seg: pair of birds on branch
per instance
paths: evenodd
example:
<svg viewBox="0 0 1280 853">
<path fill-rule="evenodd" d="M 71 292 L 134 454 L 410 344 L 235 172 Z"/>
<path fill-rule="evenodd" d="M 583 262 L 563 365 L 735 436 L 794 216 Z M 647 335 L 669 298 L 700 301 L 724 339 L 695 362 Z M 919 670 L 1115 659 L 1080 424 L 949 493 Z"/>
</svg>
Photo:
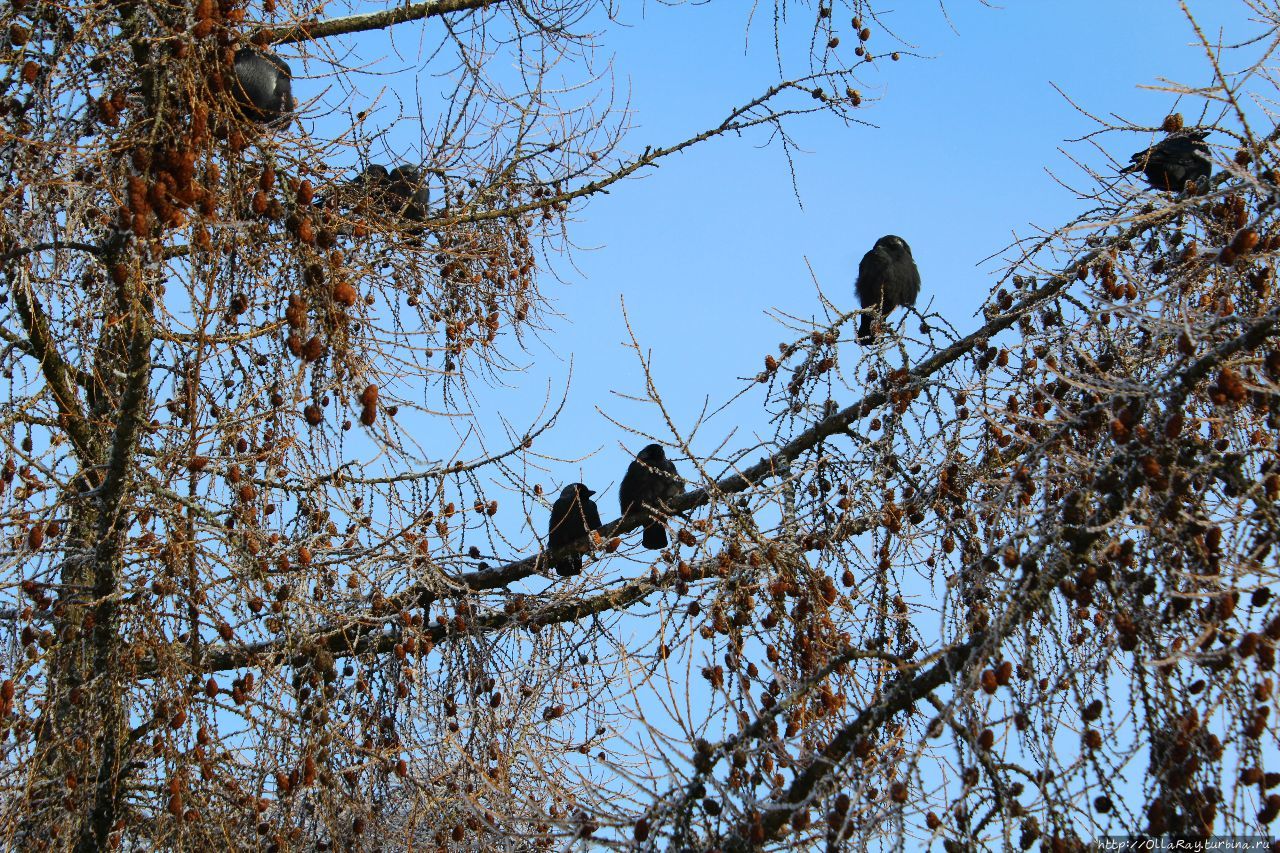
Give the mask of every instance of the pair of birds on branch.
<svg viewBox="0 0 1280 853">
<path fill-rule="evenodd" d="M 364 171 L 349 183 L 354 191 L 366 193 L 371 200 L 380 207 L 413 222 L 420 222 L 428 218 L 430 205 L 430 195 L 423 170 L 416 166 L 400 165 L 389 170 L 384 166 L 375 164 L 366 167 Z"/>
<path fill-rule="evenodd" d="M 640 514 L 645 520 L 642 542 L 647 549 L 661 549 L 668 545 L 665 524 L 667 503 L 682 493 L 683 482 L 662 446 L 655 443 L 643 448 L 629 466 L 619 488 L 620 509 L 624 516 L 634 512 Z M 563 489 L 551 509 L 548 536 L 548 550 L 555 550 L 589 538 L 592 532 L 602 526 L 597 504 L 590 498 L 596 493 L 581 483 L 573 483 Z M 581 573 L 584 555 L 577 553 L 559 558 L 553 565 L 557 574 L 565 578 Z"/>
<path fill-rule="evenodd" d="M 874 327 L 878 318 L 887 317 L 895 308 L 913 306 L 920 290 L 921 278 L 908 244 L 895 234 L 881 237 L 861 261 L 855 286 L 863 312 L 860 318 L 858 341 L 866 345 L 874 341 Z M 1165 128 L 1172 131 L 1167 137 L 1151 147 L 1132 155 L 1130 164 L 1122 173 L 1142 172 L 1153 189 L 1169 192 L 1183 192 L 1189 184 L 1198 187 L 1205 185 L 1212 172 L 1212 163 L 1205 140 L 1208 130 L 1181 130 L 1181 117 L 1175 115 L 1166 120 Z"/>
</svg>

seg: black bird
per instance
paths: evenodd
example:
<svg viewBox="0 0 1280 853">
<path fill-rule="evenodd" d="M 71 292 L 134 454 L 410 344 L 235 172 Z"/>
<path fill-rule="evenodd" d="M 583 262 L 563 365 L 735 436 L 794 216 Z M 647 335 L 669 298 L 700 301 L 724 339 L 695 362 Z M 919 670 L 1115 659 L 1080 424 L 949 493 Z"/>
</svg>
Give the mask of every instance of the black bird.
<svg viewBox="0 0 1280 853">
<path fill-rule="evenodd" d="M 320 208 L 353 204 L 360 199 L 367 197 L 378 199 L 381 204 L 389 186 L 389 173 L 387 167 L 372 163 L 356 176 L 345 183 L 336 187 L 329 195 L 315 201 L 314 205 Z"/>
<path fill-rule="evenodd" d="M 1183 191 L 1188 181 L 1199 183 L 1202 179 L 1207 180 L 1213 170 L 1207 144 L 1203 141 L 1209 131 L 1199 130 L 1174 132 L 1153 146 L 1131 156 L 1131 165 L 1122 170 L 1122 174 L 1142 171 L 1153 189 L 1177 193 Z"/>
<path fill-rule="evenodd" d="M 413 221 L 422 221 L 428 214 L 430 195 L 419 167 L 407 165 L 397 166 L 389 171 L 384 165 L 372 164 L 349 182 L 347 192 L 359 197 L 367 195 L 380 207 Z"/>
<path fill-rule="evenodd" d="M 875 314 L 885 318 L 897 307 L 914 305 L 920 289 L 921 279 L 909 246 L 902 238 L 894 235 L 882 236 L 861 261 L 855 286 L 862 309 L 872 309 L 861 315 L 858 339 L 860 343 L 869 344 L 874 340 L 873 319 Z"/>
<path fill-rule="evenodd" d="M 419 222 L 428 216 L 430 195 L 425 183 L 425 177 L 417 166 L 403 165 L 392 169 L 388 177 L 388 187 L 391 193 L 400 199 L 397 212 L 409 220 Z"/>
<path fill-rule="evenodd" d="M 590 532 L 602 526 L 597 506 L 589 497 L 595 493 L 580 482 L 564 487 L 551 509 L 548 537 L 548 549 L 555 549 L 578 541 L 589 536 Z M 581 574 L 583 559 L 581 552 L 560 559 L 553 567 L 559 576 L 568 577 Z"/>
<path fill-rule="evenodd" d="M 663 520 L 663 505 L 683 492 L 683 486 L 674 464 L 666 458 L 664 448 L 656 443 L 644 447 L 631 463 L 620 485 L 619 494 L 622 513 L 641 512 L 651 521 L 645 524 L 642 541 L 645 548 L 660 549 L 667 546 L 668 541 Z"/>
<path fill-rule="evenodd" d="M 377 164 L 370 164 L 362 172 L 350 181 L 350 185 L 354 188 L 361 189 L 367 187 L 371 189 L 385 187 L 389 180 L 389 173 L 387 167 Z"/>
<path fill-rule="evenodd" d="M 263 54 L 249 47 L 243 47 L 234 56 L 234 70 L 238 82 L 234 93 L 246 116 L 255 121 L 271 124 L 286 120 L 296 105 L 291 93 L 291 73 L 288 65 L 277 56 Z"/>
</svg>

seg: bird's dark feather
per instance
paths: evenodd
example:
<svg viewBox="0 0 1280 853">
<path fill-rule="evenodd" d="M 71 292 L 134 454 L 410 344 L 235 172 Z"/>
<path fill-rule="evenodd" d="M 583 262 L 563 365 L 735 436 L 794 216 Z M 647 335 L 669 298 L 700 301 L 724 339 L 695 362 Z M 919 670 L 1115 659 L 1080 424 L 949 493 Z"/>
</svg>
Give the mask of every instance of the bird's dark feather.
<svg viewBox="0 0 1280 853">
<path fill-rule="evenodd" d="M 872 309 L 861 315 L 858 338 L 860 342 L 869 343 L 874 339 L 872 311 L 886 318 L 895 308 L 914 305 L 921 286 L 921 278 L 908 245 L 903 239 L 894 235 L 886 235 L 878 240 L 873 248 L 862 258 L 855 286 L 862 309 Z"/>
<path fill-rule="evenodd" d="M 1189 131 L 1172 134 L 1149 148 L 1131 155 L 1131 166 L 1123 170 L 1125 173 L 1142 172 L 1150 185 L 1158 191 L 1181 192 L 1189 181 L 1196 183 L 1211 176 L 1212 168 L 1208 145 L 1203 141 L 1208 131 Z"/>
<path fill-rule="evenodd" d="M 666 516 L 659 510 L 662 505 L 681 494 L 683 486 L 674 464 L 667 458 L 661 446 L 656 444 L 645 447 L 631 463 L 619 487 L 619 495 L 621 510 L 624 515 L 633 512 L 641 513 L 653 522 L 645 525 L 642 542 L 646 548 L 659 549 L 666 547 L 668 541 L 662 520 Z"/>
<path fill-rule="evenodd" d="M 548 548 L 552 550 L 566 546 L 588 537 L 591 531 L 600 527 L 601 522 L 597 506 L 590 498 L 591 491 L 581 484 L 573 484 L 566 488 L 552 505 L 548 533 Z M 553 566 L 559 576 L 567 577 L 580 574 L 583 564 L 583 558 L 581 553 L 559 559 Z"/>
<path fill-rule="evenodd" d="M 234 58 L 234 70 L 238 84 L 234 89 L 234 93 L 246 117 L 256 121 L 273 124 L 286 120 L 295 107 L 291 91 L 291 73 L 288 65 L 277 56 L 259 53 L 251 48 L 240 48 Z"/>
</svg>

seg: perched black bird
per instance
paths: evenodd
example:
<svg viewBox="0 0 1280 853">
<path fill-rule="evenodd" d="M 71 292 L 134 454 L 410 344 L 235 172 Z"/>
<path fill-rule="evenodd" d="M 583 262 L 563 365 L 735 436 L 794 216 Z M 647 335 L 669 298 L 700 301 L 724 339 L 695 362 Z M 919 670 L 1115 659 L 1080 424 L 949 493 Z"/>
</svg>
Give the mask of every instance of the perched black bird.
<svg viewBox="0 0 1280 853">
<path fill-rule="evenodd" d="M 875 309 L 861 314 L 858 341 L 867 344 L 874 340 L 873 319 L 875 314 L 885 318 L 897 307 L 914 305 L 920 289 L 921 279 L 909 246 L 902 238 L 894 235 L 882 236 L 861 261 L 855 287 L 863 309 Z"/>
<path fill-rule="evenodd" d="M 659 549 L 666 547 L 668 543 L 664 523 L 663 504 L 682 493 L 682 482 L 673 463 L 665 457 L 664 448 L 658 444 L 650 444 L 641 450 L 630 464 L 619 488 L 619 495 L 622 513 L 641 512 L 652 521 L 645 524 L 642 543 L 646 548 Z"/>
<path fill-rule="evenodd" d="M 377 206 L 413 221 L 421 221 L 428 216 L 430 194 L 421 171 L 418 167 L 407 165 L 397 166 L 389 171 L 384 165 L 372 164 L 350 181 L 344 198 L 369 196 Z"/>
<path fill-rule="evenodd" d="M 1151 187 L 1157 190 L 1173 192 L 1182 192 L 1188 181 L 1196 183 L 1208 179 L 1212 171 L 1208 145 L 1203 141 L 1209 131 L 1195 131 L 1181 131 L 1171 134 L 1153 146 L 1131 156 L 1131 165 L 1125 168 L 1121 174 L 1142 171 Z"/>
<path fill-rule="evenodd" d="M 392 169 L 388 177 L 388 187 L 391 193 L 399 199 L 397 212 L 409 220 L 420 222 L 428 216 L 430 195 L 425 183 L 425 177 L 417 166 L 403 165 Z"/>
<path fill-rule="evenodd" d="M 555 549 L 588 537 L 589 533 L 602 525 L 597 506 L 589 497 L 595 493 L 580 482 L 564 487 L 551 509 L 548 537 L 548 549 Z M 579 553 L 560 559 L 553 567 L 562 578 L 581 574 L 583 558 Z"/>
<path fill-rule="evenodd" d="M 352 179 L 334 188 L 330 194 L 315 201 L 314 205 L 319 208 L 352 205 L 366 197 L 376 199 L 378 204 L 382 204 L 388 191 L 389 173 L 385 165 L 371 164 Z"/>
<path fill-rule="evenodd" d="M 243 47 L 234 56 L 234 69 L 238 84 L 234 89 L 234 93 L 246 116 L 255 121 L 271 124 L 286 120 L 296 105 L 291 93 L 291 73 L 288 65 L 277 56 L 263 54 L 249 47 Z"/>
<path fill-rule="evenodd" d="M 350 181 L 350 185 L 355 188 L 366 189 L 372 189 L 385 187 L 389 180 L 389 173 L 387 167 L 377 164 L 370 164 L 362 172 Z"/>
</svg>

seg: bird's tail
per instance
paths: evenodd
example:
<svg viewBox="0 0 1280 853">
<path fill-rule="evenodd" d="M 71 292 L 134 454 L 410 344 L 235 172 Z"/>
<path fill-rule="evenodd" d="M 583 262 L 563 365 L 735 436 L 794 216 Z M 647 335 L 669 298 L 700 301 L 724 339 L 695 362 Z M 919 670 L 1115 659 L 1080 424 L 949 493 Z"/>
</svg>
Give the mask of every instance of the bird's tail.
<svg viewBox="0 0 1280 853">
<path fill-rule="evenodd" d="M 664 525 L 660 523 L 654 523 L 645 526 L 643 532 L 642 543 L 645 548 L 652 549 L 661 549 L 667 547 L 668 541 Z"/>
<path fill-rule="evenodd" d="M 554 569 L 559 576 L 564 577 L 569 577 L 581 574 L 582 568 L 582 555 L 574 555 L 574 556 L 561 560 L 554 565 Z"/>
<path fill-rule="evenodd" d="M 870 312 L 861 314 L 858 336 L 859 343 L 865 344 L 869 344 L 874 341 L 873 324 L 872 314 Z"/>
</svg>

